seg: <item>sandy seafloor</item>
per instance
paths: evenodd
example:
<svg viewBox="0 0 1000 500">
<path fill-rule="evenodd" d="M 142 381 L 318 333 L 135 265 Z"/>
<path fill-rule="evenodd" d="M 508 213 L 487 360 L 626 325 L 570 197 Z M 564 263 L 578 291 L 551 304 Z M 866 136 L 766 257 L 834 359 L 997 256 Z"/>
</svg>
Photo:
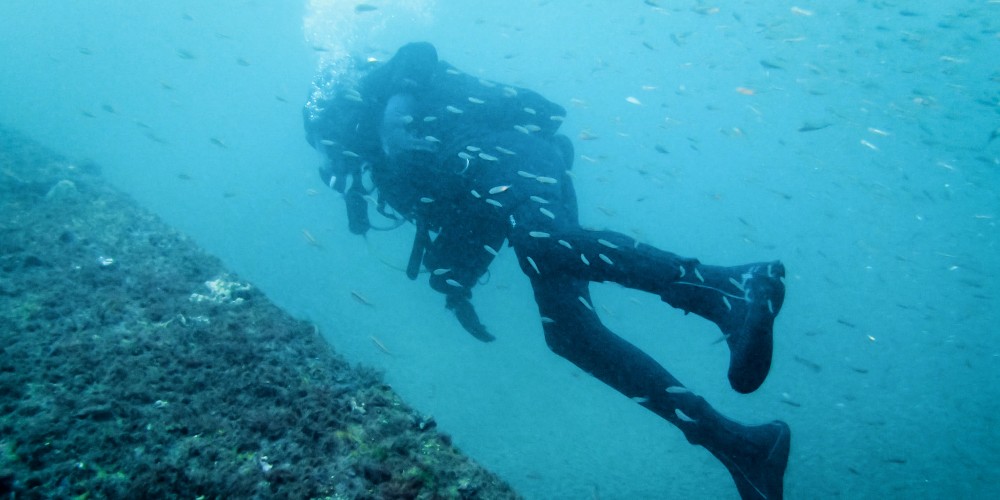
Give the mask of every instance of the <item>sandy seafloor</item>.
<svg viewBox="0 0 1000 500">
<path fill-rule="evenodd" d="M 518 498 L 508 485 L 461 454 L 436 427 L 433 417 L 412 411 L 373 370 L 351 366 L 330 348 L 314 325 L 294 319 L 271 303 L 256 287 L 227 272 L 221 263 L 103 181 L 99 165 L 65 159 L 16 133 L 0 128 L 0 339 L 0 496 L 17 498 Z"/>
</svg>

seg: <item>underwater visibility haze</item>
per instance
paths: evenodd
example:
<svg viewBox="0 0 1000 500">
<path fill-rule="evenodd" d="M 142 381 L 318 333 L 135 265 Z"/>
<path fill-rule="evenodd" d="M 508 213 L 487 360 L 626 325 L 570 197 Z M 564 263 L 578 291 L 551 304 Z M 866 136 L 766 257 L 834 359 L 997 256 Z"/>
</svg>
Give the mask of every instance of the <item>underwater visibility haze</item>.
<svg viewBox="0 0 1000 500">
<path fill-rule="evenodd" d="M 312 323 L 345 359 L 381 370 L 394 391 L 451 437 L 455 446 L 529 498 L 736 498 L 727 470 L 671 426 L 553 353 L 546 346 L 529 284 L 510 249 L 502 251 L 473 299 L 496 342 L 471 339 L 423 277 L 411 282 L 403 273 L 415 229 L 410 225 L 361 237 L 349 234 L 343 200 L 318 178 L 321 157 L 305 142 L 301 112 L 317 72 L 335 70 L 347 56 L 386 60 L 405 42 L 431 41 L 443 59 L 472 75 L 534 90 L 568 110 L 561 129 L 577 148 L 573 172 L 583 226 L 615 230 L 670 251 L 724 265 L 781 259 L 787 268 L 785 304 L 775 326 L 774 366 L 762 388 L 750 395 L 735 394 L 725 378 L 729 354 L 715 326 L 665 305 L 658 297 L 606 284 L 592 286 L 594 309 L 610 328 L 644 350 L 728 416 L 753 424 L 782 419 L 792 428 L 792 448 L 784 486 L 789 498 L 994 498 L 1000 495 L 1000 337 L 1000 229 L 1000 1 L 911 2 L 844 0 L 807 3 L 521 0 L 502 2 L 423 1 L 245 0 L 150 2 L 5 0 L 0 7 L 0 123 L 67 157 L 100 165 L 104 178 L 194 241 L 292 315 Z"/>
</svg>

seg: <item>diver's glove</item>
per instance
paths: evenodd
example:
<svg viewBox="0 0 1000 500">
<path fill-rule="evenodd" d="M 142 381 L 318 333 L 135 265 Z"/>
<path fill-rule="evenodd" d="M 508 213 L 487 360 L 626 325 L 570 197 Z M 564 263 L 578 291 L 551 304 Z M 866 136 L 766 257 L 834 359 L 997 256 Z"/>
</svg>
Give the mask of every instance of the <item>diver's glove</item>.
<svg viewBox="0 0 1000 500">
<path fill-rule="evenodd" d="M 446 307 L 454 312 L 460 323 L 465 329 L 477 339 L 484 342 L 491 342 L 496 338 L 488 332 L 485 326 L 481 323 L 475 310 L 470 300 L 463 296 L 456 294 L 448 294 L 446 297 Z"/>
</svg>

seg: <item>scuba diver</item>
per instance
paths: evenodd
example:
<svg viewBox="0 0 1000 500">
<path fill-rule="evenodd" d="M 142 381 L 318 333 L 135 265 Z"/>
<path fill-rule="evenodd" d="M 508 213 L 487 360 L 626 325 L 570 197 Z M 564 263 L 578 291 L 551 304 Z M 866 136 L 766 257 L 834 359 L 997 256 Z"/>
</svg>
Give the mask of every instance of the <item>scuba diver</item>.
<svg viewBox="0 0 1000 500">
<path fill-rule="evenodd" d="M 589 282 L 612 282 L 659 296 L 667 304 L 712 321 L 720 328 L 730 350 L 729 381 L 735 391 L 750 394 L 764 382 L 771 365 L 773 323 L 784 299 L 784 266 L 778 261 L 727 267 L 708 265 L 655 248 L 618 232 L 581 229 L 570 171 L 575 153 L 568 137 L 557 133 L 566 110 L 532 91 L 470 76 L 439 59 L 430 43 L 410 43 L 384 63 L 358 60 L 334 73 L 320 75 L 303 112 L 308 142 L 327 157 L 320 173 L 325 183 L 345 196 L 350 232 L 363 235 L 371 228 L 368 205 L 399 223 L 412 222 L 417 227 L 406 275 L 415 280 L 423 267 L 429 271 L 431 287 L 445 295 L 446 304 L 466 330 L 482 342 L 495 339 L 479 319 L 471 302 L 472 291 L 506 241 L 514 249 L 521 269 L 531 282 L 547 345 L 556 353 L 680 429 L 690 443 L 704 447 L 728 469 L 743 499 L 781 499 L 790 443 L 790 428 L 782 421 L 750 426 L 728 419 L 677 380 L 654 359 L 604 326 L 595 312 L 589 291 Z"/>
</svg>

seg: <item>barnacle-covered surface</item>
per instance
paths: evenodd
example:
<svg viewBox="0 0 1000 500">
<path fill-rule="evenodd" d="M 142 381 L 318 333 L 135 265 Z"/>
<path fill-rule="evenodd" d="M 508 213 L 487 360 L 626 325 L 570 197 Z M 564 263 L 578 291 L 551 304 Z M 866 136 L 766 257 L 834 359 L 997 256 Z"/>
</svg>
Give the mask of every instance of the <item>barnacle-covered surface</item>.
<svg viewBox="0 0 1000 500">
<path fill-rule="evenodd" d="M 350 365 L 332 351 L 312 325 L 288 317 L 251 284 L 225 271 L 222 264 L 104 182 L 96 165 L 64 159 L 14 132 L 0 128 L 0 494 L 92 497 L 471 498 L 517 498 L 509 486 L 462 455 L 435 426 L 433 419 L 409 408 L 372 371 Z"/>
</svg>

